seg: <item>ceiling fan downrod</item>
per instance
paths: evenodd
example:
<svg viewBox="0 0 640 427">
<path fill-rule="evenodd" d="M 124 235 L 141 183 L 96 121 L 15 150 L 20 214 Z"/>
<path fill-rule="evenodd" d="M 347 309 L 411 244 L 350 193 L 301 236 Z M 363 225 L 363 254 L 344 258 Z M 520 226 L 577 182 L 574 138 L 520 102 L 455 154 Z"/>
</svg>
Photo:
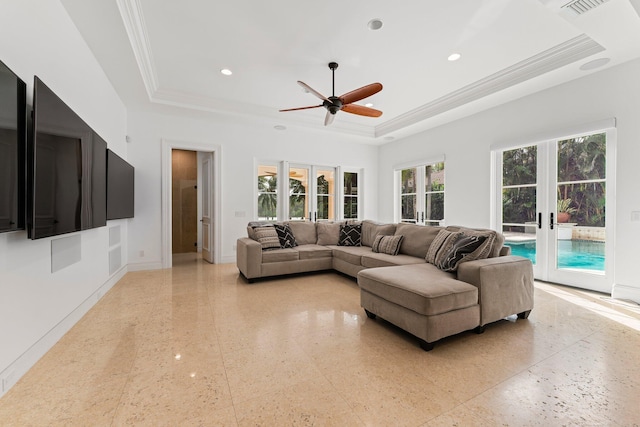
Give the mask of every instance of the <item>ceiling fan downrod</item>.
<svg viewBox="0 0 640 427">
<path fill-rule="evenodd" d="M 338 62 L 331 62 L 327 65 L 332 71 L 332 95 L 327 99 L 331 102 L 324 101 L 325 107 L 330 113 L 335 115 L 339 111 L 340 111 L 342 107 L 342 103 L 339 97 L 335 97 L 335 71 L 338 67 Z"/>
</svg>

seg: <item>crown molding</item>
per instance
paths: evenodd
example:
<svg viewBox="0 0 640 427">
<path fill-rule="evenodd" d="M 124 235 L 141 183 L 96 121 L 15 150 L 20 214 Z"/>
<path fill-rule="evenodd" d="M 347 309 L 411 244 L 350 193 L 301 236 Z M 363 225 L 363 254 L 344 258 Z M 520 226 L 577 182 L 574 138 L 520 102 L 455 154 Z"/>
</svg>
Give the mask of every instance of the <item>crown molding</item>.
<svg viewBox="0 0 640 427">
<path fill-rule="evenodd" d="M 499 71 L 401 115 L 387 121 L 375 127 L 375 136 L 379 137 L 418 123 L 422 121 L 518 84 L 603 51 L 606 49 L 584 33 L 576 37 Z"/>
</svg>

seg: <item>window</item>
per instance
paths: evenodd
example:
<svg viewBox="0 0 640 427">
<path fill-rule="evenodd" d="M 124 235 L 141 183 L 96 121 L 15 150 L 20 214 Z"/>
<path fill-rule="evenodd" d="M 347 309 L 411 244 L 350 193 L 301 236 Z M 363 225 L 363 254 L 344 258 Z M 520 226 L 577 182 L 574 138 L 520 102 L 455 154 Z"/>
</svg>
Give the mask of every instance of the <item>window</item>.
<svg viewBox="0 0 640 427">
<path fill-rule="evenodd" d="M 396 172 L 399 178 L 399 208 L 396 215 L 399 222 L 411 223 L 432 226 L 441 224 L 444 220 L 445 174 L 445 166 L 443 161 L 435 163 L 397 170 Z"/>
<path fill-rule="evenodd" d="M 358 186 L 358 182 L 359 174 L 356 172 L 344 172 L 343 177 L 343 219 L 358 219 L 358 203 L 359 199 Z"/>
<path fill-rule="evenodd" d="M 277 220 L 277 215 L 278 199 L 277 184 L 278 168 L 274 165 L 259 165 L 257 181 L 258 189 L 257 211 L 259 220 Z"/>
<path fill-rule="evenodd" d="M 289 172 L 289 219 L 298 220 L 310 219 L 309 212 L 310 212 L 309 201 L 307 196 L 309 189 L 309 172 L 308 168 L 300 167 L 290 167 Z"/>
</svg>

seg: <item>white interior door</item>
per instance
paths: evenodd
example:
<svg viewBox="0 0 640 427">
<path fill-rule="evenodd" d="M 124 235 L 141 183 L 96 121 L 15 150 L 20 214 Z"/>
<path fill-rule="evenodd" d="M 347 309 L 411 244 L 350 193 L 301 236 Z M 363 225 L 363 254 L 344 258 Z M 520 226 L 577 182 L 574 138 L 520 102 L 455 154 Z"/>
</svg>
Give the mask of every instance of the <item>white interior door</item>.
<svg viewBox="0 0 640 427">
<path fill-rule="evenodd" d="M 202 182 L 202 216 L 201 220 L 202 226 L 202 259 L 210 263 L 214 263 L 214 251 L 213 247 L 214 237 L 213 199 L 212 191 L 214 187 L 213 182 L 213 153 L 203 153 L 201 160 Z"/>
</svg>

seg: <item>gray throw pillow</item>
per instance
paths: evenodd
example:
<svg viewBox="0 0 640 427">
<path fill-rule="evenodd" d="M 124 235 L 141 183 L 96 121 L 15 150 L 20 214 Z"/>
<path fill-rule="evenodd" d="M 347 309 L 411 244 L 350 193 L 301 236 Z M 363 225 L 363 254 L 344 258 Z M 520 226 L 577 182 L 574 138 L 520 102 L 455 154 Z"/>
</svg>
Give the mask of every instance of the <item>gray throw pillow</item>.
<svg viewBox="0 0 640 427">
<path fill-rule="evenodd" d="M 487 236 L 476 235 L 469 235 L 461 234 L 456 240 L 446 254 L 438 261 L 437 267 L 444 271 L 453 272 L 457 271 L 458 265 L 463 262 L 467 261 L 471 261 L 471 259 L 464 259 L 470 254 L 477 250 L 487 240 Z"/>
<path fill-rule="evenodd" d="M 372 246 L 372 251 L 378 253 L 383 253 L 391 255 L 398 255 L 403 238 L 403 235 L 386 236 L 382 235 L 378 235 L 375 239 Z"/>
<path fill-rule="evenodd" d="M 259 242 L 262 246 L 262 250 L 266 250 L 277 249 L 281 248 L 280 241 L 276 230 L 274 226 L 263 226 L 259 227 L 255 227 L 253 230 L 255 236 L 255 240 Z"/>
</svg>

